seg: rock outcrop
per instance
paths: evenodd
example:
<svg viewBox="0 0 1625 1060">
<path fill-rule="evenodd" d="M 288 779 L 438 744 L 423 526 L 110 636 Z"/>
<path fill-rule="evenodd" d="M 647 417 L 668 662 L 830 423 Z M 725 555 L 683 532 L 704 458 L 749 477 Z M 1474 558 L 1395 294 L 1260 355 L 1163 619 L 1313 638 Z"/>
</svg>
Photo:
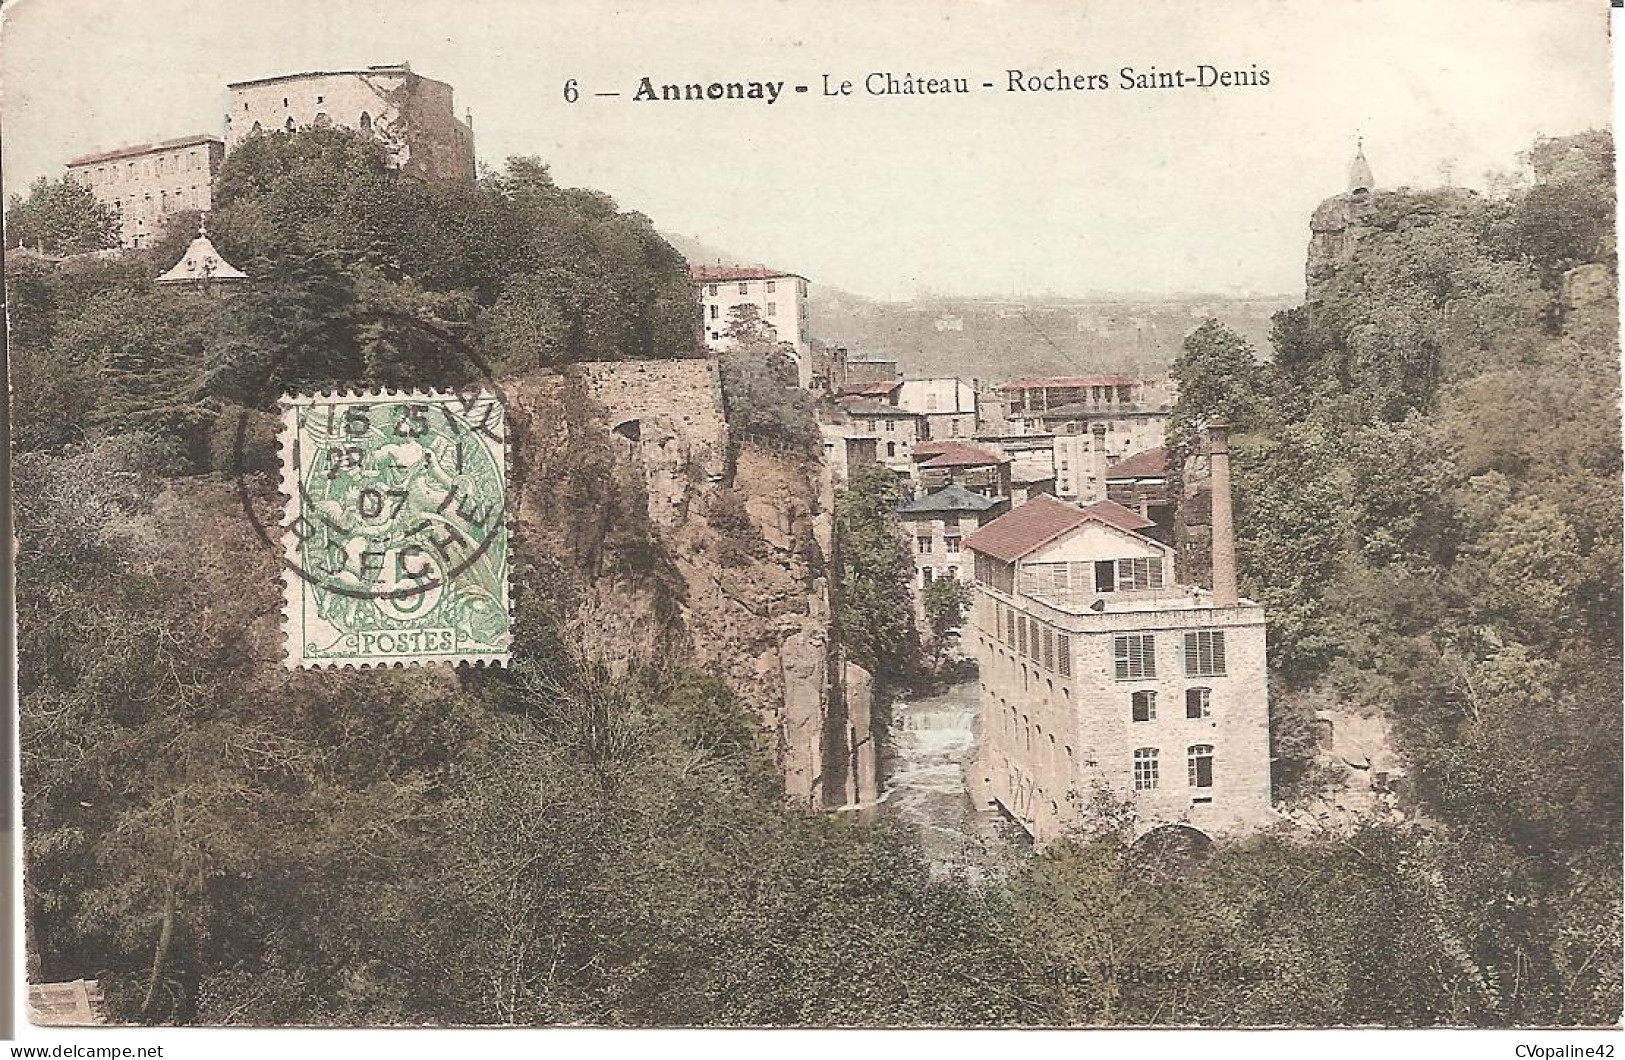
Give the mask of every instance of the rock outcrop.
<svg viewBox="0 0 1625 1060">
<path fill-rule="evenodd" d="M 833 497 L 816 459 L 740 445 L 731 451 L 714 361 L 600 362 L 529 374 L 503 382 L 516 427 L 513 512 L 520 553 L 547 565 L 547 593 L 566 640 L 613 664 L 675 657 L 712 670 L 750 706 L 775 744 L 789 799 L 811 807 L 834 807 L 875 797 L 868 675 L 844 662 L 833 623 L 825 564 L 830 553 Z"/>
</svg>

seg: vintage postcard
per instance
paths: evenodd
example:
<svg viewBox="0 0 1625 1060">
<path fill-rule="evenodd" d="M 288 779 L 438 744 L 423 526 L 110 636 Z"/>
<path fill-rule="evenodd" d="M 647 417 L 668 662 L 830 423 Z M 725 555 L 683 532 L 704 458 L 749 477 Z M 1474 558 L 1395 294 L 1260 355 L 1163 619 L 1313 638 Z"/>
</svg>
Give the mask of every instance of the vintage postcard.
<svg viewBox="0 0 1625 1060">
<path fill-rule="evenodd" d="M 1552 1028 L 1517 1057 L 1610 1056 L 1592 1033 L 1621 1020 L 1621 434 L 1610 9 L 1596 0 L 657 2 L 22 0 L 6 5 L 0 47 L 20 763 L 22 1033 L 46 1041 L 66 1027 Z"/>
</svg>

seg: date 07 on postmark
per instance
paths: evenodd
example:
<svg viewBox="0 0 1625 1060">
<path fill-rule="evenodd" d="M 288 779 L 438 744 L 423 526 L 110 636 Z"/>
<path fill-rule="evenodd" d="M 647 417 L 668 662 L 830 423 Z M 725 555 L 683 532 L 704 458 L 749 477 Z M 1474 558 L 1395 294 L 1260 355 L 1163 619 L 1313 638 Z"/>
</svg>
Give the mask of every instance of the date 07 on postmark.
<svg viewBox="0 0 1625 1060">
<path fill-rule="evenodd" d="M 506 422 L 502 403 L 488 391 L 347 393 L 283 398 L 281 417 L 282 491 L 286 501 L 283 541 L 287 665 L 291 667 L 366 667 L 433 662 L 507 664 L 511 645 L 508 570 Z"/>
</svg>

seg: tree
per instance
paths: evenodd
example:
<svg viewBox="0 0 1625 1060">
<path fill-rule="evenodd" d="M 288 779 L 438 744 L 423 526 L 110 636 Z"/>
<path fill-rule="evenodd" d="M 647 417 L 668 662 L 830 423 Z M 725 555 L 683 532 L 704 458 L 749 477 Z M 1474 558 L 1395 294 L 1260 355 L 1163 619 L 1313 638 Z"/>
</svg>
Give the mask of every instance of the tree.
<svg viewBox="0 0 1625 1060">
<path fill-rule="evenodd" d="M 919 650 L 912 597 L 913 564 L 899 536 L 897 509 L 899 493 L 895 473 L 879 464 L 857 467 L 836 502 L 836 555 L 837 567 L 836 617 L 842 640 L 853 660 L 876 676 L 877 681 L 900 681 L 913 671 Z"/>
<path fill-rule="evenodd" d="M 948 639 L 951 632 L 958 630 L 963 623 L 965 611 L 970 601 L 970 591 L 954 577 L 942 577 L 934 579 L 923 592 L 923 610 L 931 636 L 931 648 L 934 658 L 940 663 L 949 645 Z"/>
<path fill-rule="evenodd" d="M 54 181 L 41 177 L 34 181 L 26 197 L 14 194 L 9 201 L 5 222 L 8 246 L 24 246 L 51 256 L 63 256 L 119 246 L 121 225 L 118 214 L 109 206 L 99 201 L 87 186 L 69 177 Z"/>
</svg>

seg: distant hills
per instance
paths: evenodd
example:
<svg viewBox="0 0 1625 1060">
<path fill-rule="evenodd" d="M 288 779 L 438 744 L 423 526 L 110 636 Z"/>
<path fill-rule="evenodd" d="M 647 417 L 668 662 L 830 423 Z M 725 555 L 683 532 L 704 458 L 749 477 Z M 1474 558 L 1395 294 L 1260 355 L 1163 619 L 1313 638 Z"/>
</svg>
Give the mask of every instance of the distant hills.
<svg viewBox="0 0 1625 1060">
<path fill-rule="evenodd" d="M 1027 375 L 1121 372 L 1157 376 L 1167 371 L 1185 336 L 1210 316 L 1250 341 L 1261 357 L 1270 355 L 1268 339 L 1273 314 L 1302 300 L 1292 296 L 1239 297 L 1220 295 L 1049 297 L 1022 299 L 939 296 L 902 302 L 878 301 L 811 281 L 809 309 L 814 336 L 829 344 L 846 346 L 853 356 L 898 360 L 906 376 L 949 375 L 995 381 Z M 794 262 L 761 262 L 717 249 L 691 237 L 662 233 L 691 263 L 757 265 L 794 269 Z"/>
</svg>

